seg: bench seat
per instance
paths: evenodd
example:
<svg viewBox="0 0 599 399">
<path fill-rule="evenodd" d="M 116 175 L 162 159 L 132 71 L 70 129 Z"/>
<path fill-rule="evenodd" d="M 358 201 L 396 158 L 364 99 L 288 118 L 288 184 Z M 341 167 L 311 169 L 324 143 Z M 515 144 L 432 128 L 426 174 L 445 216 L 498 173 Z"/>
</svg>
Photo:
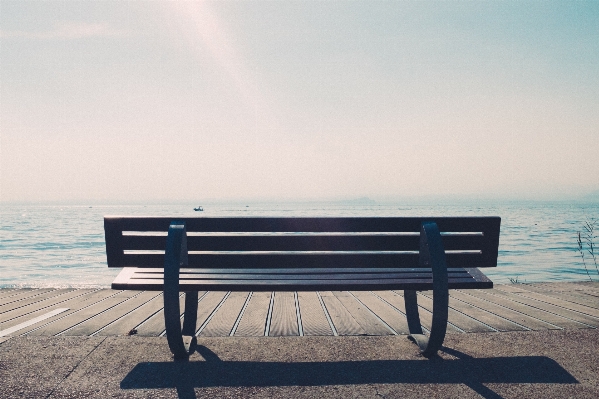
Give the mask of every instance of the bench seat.
<svg viewBox="0 0 599 399">
<path fill-rule="evenodd" d="M 180 291 L 201 291 L 208 290 L 231 291 L 316 291 L 331 290 L 335 291 L 368 290 L 433 290 L 433 276 L 430 268 L 346 268 L 342 269 L 328 268 L 252 269 L 197 269 L 181 268 L 179 276 Z M 128 290 L 143 290 L 164 291 L 164 268 L 124 268 L 111 285 L 113 289 Z M 493 287 L 493 282 L 476 268 L 448 268 L 448 289 L 484 289 Z"/>
</svg>

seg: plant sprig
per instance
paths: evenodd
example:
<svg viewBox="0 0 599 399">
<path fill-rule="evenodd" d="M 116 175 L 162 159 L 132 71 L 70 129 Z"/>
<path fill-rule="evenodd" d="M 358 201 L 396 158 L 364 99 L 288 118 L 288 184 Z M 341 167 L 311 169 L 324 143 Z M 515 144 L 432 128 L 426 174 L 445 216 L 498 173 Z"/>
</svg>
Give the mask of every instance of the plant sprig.
<svg viewBox="0 0 599 399">
<path fill-rule="evenodd" d="M 582 259 L 585 270 L 590 281 L 593 281 L 591 275 L 587 266 L 587 259 L 585 256 L 586 252 L 590 255 L 589 264 L 591 258 L 594 265 L 598 275 L 599 275 L 599 267 L 597 261 L 597 257 L 595 253 L 595 246 L 594 241 L 597 237 L 595 233 L 597 221 L 596 219 L 587 219 L 583 226 L 584 232 L 578 232 L 577 242 L 578 246 L 578 251 Z"/>
</svg>

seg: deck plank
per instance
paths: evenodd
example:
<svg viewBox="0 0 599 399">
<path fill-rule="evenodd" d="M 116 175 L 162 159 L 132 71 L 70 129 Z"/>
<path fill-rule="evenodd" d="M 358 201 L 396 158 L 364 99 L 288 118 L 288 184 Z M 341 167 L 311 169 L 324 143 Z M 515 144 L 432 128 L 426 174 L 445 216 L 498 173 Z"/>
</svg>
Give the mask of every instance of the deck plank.
<svg viewBox="0 0 599 399">
<path fill-rule="evenodd" d="M 69 310 L 47 319 L 42 322 L 34 324 L 20 331 L 19 330 L 19 335 L 34 329 L 44 324 L 52 321 L 54 317 L 66 316 L 66 315 L 77 310 L 72 309 L 91 297 L 89 296 L 98 290 L 85 290 L 86 292 L 82 292 L 78 295 L 73 297 L 53 306 L 41 308 L 11 319 L 0 324 L 0 330 L 4 330 L 12 327 L 16 325 L 35 318 L 47 313 L 57 308 L 68 308 Z M 76 290 L 79 291 L 85 291 L 83 290 Z"/>
<path fill-rule="evenodd" d="M 52 294 L 50 293 L 57 290 L 53 288 L 49 288 L 47 289 L 23 289 L 23 291 L 19 290 L 16 294 L 9 296 L 2 301 L 2 305 L 0 305 L 0 312 L 2 312 L 20 307 L 21 305 L 19 302 L 33 299 L 35 302 L 35 298 L 48 293 Z"/>
<path fill-rule="evenodd" d="M 599 323 L 599 309 L 597 309 L 567 301 L 553 296 L 538 293 L 526 290 L 526 291 L 514 294 L 519 297 L 524 297 L 537 300 L 577 312 L 588 315 L 594 317 Z"/>
<path fill-rule="evenodd" d="M 159 336 L 165 331 L 164 312 L 164 298 L 162 295 L 160 306 L 161 309 L 136 327 L 137 335 L 142 336 Z M 181 315 L 182 316 L 184 312 L 185 301 L 185 297 L 182 293 L 179 298 L 179 307 Z"/>
<path fill-rule="evenodd" d="M 68 330 L 61 333 L 61 335 L 74 336 L 89 336 L 111 323 L 149 301 L 151 299 L 159 295 L 159 292 L 151 291 L 143 291 L 137 295 L 119 303 L 115 306 L 109 308 L 93 317 L 90 318 Z"/>
<path fill-rule="evenodd" d="M 63 314 L 58 315 L 56 319 L 52 318 L 49 323 L 36 330 L 31 331 L 27 335 L 42 336 L 54 336 L 104 311 L 113 306 L 115 306 L 140 292 L 117 291 L 116 293 L 107 291 L 109 292 L 98 292 L 97 296 L 93 294 L 88 298 L 77 305 L 75 305 L 68 311 Z M 109 296 L 101 294 L 110 294 Z"/>
<path fill-rule="evenodd" d="M 493 290 L 489 293 L 488 290 L 470 290 L 467 294 L 492 302 L 528 315 L 546 322 L 563 329 L 569 329 L 588 328 L 590 327 L 577 321 L 572 320 L 546 310 L 535 307 L 530 304 L 527 304 L 514 300 L 514 296 L 499 290 Z"/>
<path fill-rule="evenodd" d="M 51 307 L 68 300 L 85 294 L 96 290 L 91 289 L 87 290 L 75 290 L 71 289 L 66 291 L 56 290 L 56 295 L 15 309 L 13 309 L 4 313 L 0 314 L 0 324 L 7 322 L 13 319 L 21 317 L 37 311 Z"/>
<path fill-rule="evenodd" d="M 499 304 L 494 302 L 490 302 L 457 290 L 456 290 L 451 293 L 453 297 L 474 306 L 478 307 L 526 328 L 532 330 L 538 330 L 559 329 L 559 328 L 540 319 L 535 318 L 521 312 L 502 306 Z"/>
<path fill-rule="evenodd" d="M 381 299 L 372 292 L 364 291 L 352 291 L 352 294 L 356 296 L 360 301 L 379 317 L 398 334 L 409 334 L 407 322 L 404 314 L 401 313 L 396 309 Z"/>
<path fill-rule="evenodd" d="M 302 322 L 303 332 L 305 336 L 332 336 L 333 333 L 316 292 L 298 292 L 298 298 Z"/>
<path fill-rule="evenodd" d="M 340 335 L 368 335 L 362 327 L 353 317 L 334 294 L 330 291 L 322 291 L 320 294 L 328 312 L 332 322 L 339 336 Z"/>
<path fill-rule="evenodd" d="M 137 334 L 136 327 L 163 308 L 163 298 L 162 293 L 156 293 L 158 294 L 134 310 L 109 324 L 95 335 L 102 336 L 113 336 L 128 335 L 132 330 L 136 330 L 135 334 Z"/>
<path fill-rule="evenodd" d="M 449 302 L 449 306 L 457 311 L 469 316 L 490 327 L 498 331 L 525 331 L 528 329 L 509 320 L 500 317 L 484 309 L 479 308 L 466 302 L 460 301 L 450 294 Z"/>
<path fill-rule="evenodd" d="M 244 304 L 250 292 L 231 292 L 225 301 L 216 312 L 199 335 L 205 337 L 229 336 Z"/>
<path fill-rule="evenodd" d="M 267 315 L 272 292 L 253 292 L 250 301 L 233 336 L 246 337 L 264 336 Z"/>
<path fill-rule="evenodd" d="M 495 331 L 494 329 L 465 314 L 450 307 L 448 310 L 448 322 L 464 332 L 491 332 Z M 419 305 L 431 313 L 433 308 L 432 292 L 424 292 L 418 294 L 418 301 Z M 457 332 L 453 330 L 448 328 L 448 332 Z M 453 292 L 453 291 L 450 292 L 450 296 Z"/>
<path fill-rule="evenodd" d="M 537 287 L 530 285 L 525 285 L 525 290 L 553 297 L 557 299 L 561 299 L 581 305 L 593 308 L 599 310 L 599 296 L 590 295 L 585 292 L 579 290 L 569 291 L 557 291 L 543 287 Z"/>
<path fill-rule="evenodd" d="M 36 331 L 39 328 L 78 311 L 83 308 L 94 304 L 118 293 L 111 290 L 91 290 L 91 291 L 75 297 L 54 306 L 36 311 L 17 319 L 13 319 L 5 324 L 9 325 L 13 323 L 16 324 L 26 318 L 32 318 L 43 314 L 56 308 L 68 308 L 69 310 L 42 321 L 19 331 L 19 335 L 29 334 L 34 335 L 39 335 Z"/>
<path fill-rule="evenodd" d="M 223 291 L 210 291 L 199 301 L 197 313 L 196 335 L 199 335 L 202 331 L 207 325 L 206 323 L 210 318 L 216 309 L 223 300 L 228 293 Z"/>
<path fill-rule="evenodd" d="M 297 320 L 297 313 L 294 294 L 293 292 L 275 292 L 270 327 L 269 336 L 299 336 L 299 328 Z"/>
<path fill-rule="evenodd" d="M 393 335 L 393 333 L 378 317 L 374 316 L 370 310 L 363 304 L 356 299 L 353 295 L 346 291 L 333 291 L 333 293 L 337 299 L 341 302 L 347 311 L 351 314 L 353 318 L 362 328 L 366 335 Z"/>
</svg>

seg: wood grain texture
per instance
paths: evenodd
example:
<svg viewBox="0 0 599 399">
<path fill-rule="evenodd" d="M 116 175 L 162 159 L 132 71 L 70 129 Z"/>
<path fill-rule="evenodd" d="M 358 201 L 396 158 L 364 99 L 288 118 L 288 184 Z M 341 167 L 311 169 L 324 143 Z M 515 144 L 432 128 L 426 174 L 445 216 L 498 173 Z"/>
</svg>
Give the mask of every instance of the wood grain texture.
<svg viewBox="0 0 599 399">
<path fill-rule="evenodd" d="M 556 290 L 552 289 L 548 290 L 544 287 L 538 287 L 530 285 L 524 285 L 525 290 L 545 295 L 575 303 L 576 304 L 585 306 L 599 310 L 599 297 L 581 290 Z"/>
<path fill-rule="evenodd" d="M 542 294 L 530 291 L 526 291 L 524 292 L 520 292 L 515 295 L 522 297 L 533 299 L 571 310 L 594 317 L 599 321 L 599 309 L 593 308 L 587 306 L 581 305 L 571 302 L 546 294 Z"/>
<path fill-rule="evenodd" d="M 343 305 L 353 318 L 362 328 L 366 335 L 393 335 L 393 331 L 376 316 L 362 303 L 353 295 L 346 291 L 332 291 L 335 296 Z"/>
<path fill-rule="evenodd" d="M 200 336 L 208 337 L 215 336 L 227 336 L 231 333 L 232 329 L 249 294 L 249 292 L 232 292 L 227 298 L 226 300 L 219 308 L 210 320 L 206 327 L 201 331 Z"/>
<path fill-rule="evenodd" d="M 163 298 L 161 293 L 155 293 L 156 295 L 140 306 L 129 313 L 124 315 L 120 318 L 115 320 L 99 331 L 96 335 L 101 336 L 112 336 L 127 335 L 132 330 L 158 312 L 163 308 Z"/>
<path fill-rule="evenodd" d="M 13 309 L 19 306 L 18 303 L 16 305 L 15 303 L 29 298 L 33 298 L 46 293 L 50 293 L 56 289 L 50 288 L 48 289 L 24 289 L 20 290 L 12 295 L 8 295 L 2 302 L 2 307 L 8 310 Z"/>
<path fill-rule="evenodd" d="M 162 296 L 160 299 L 160 310 L 147 319 L 139 325 L 137 327 L 137 335 L 142 336 L 159 336 L 165 331 L 164 310 L 164 299 Z M 182 317 L 184 311 L 185 297 L 182 293 L 179 297 L 179 306 Z"/>
<path fill-rule="evenodd" d="M 268 292 L 254 292 L 247 307 L 246 308 L 241 320 L 235 332 L 234 336 L 249 337 L 264 336 L 264 334 L 269 305 L 272 293 Z"/>
<path fill-rule="evenodd" d="M 51 320 L 49 324 L 45 325 L 41 328 L 30 332 L 28 335 L 35 335 L 54 336 L 89 319 L 126 300 L 139 293 L 139 291 L 111 291 L 105 292 L 111 296 L 93 295 L 86 301 L 81 302 L 77 307 L 57 316 L 59 318 L 53 321 Z"/>
<path fill-rule="evenodd" d="M 269 334 L 269 336 L 298 336 L 299 334 L 294 293 L 292 292 L 275 292 Z"/>
<path fill-rule="evenodd" d="M 450 307 L 477 320 L 498 331 L 526 331 L 527 328 L 505 319 L 497 316 L 497 315 L 485 310 L 472 305 L 466 302 L 461 301 L 450 295 L 450 299 L 449 303 Z"/>
<path fill-rule="evenodd" d="M 332 336 L 333 333 L 316 292 L 306 292 L 300 291 L 298 294 L 298 298 L 302 321 L 303 330 L 304 336 Z"/>
<path fill-rule="evenodd" d="M 486 291 L 488 290 L 468 290 L 468 294 L 500 305 L 510 309 L 515 310 L 544 321 L 560 328 L 567 329 L 588 328 L 588 326 L 584 324 L 526 304 L 520 302 L 514 301 L 510 295 L 498 290 Z"/>
<path fill-rule="evenodd" d="M 497 331 L 492 328 L 463 313 L 449 307 L 448 312 L 448 321 L 453 326 L 464 332 L 490 332 Z M 431 292 L 427 292 L 418 296 L 418 302 L 421 307 L 432 313 L 433 305 L 433 296 Z M 455 328 L 451 328 L 449 332 L 456 332 Z M 453 291 L 449 294 L 452 295 Z"/>
<path fill-rule="evenodd" d="M 93 291 L 95 290 L 81 290 L 68 289 L 64 290 L 58 290 L 52 291 L 53 295 L 47 298 L 32 302 L 23 306 L 10 310 L 0 314 L 0 324 L 4 323 L 8 321 L 40 310 L 49 308 L 73 298 Z M 50 293 L 46 294 L 50 296 Z"/>
<path fill-rule="evenodd" d="M 453 291 L 452 293 L 452 297 L 480 308 L 525 327 L 531 330 L 539 330 L 556 329 L 557 327 L 539 319 L 530 316 L 526 314 L 500 305 L 494 302 L 490 302 L 468 294 L 467 292 Z"/>
<path fill-rule="evenodd" d="M 84 321 L 70 329 L 64 331 L 61 335 L 73 336 L 82 335 L 91 335 L 102 328 L 119 318 L 131 312 L 144 304 L 149 300 L 157 296 L 160 293 L 148 291 L 144 291 L 133 297 L 127 299 Z"/>
<path fill-rule="evenodd" d="M 353 317 L 350 312 L 346 309 L 333 292 L 325 291 L 320 293 L 329 315 L 339 336 L 348 335 L 368 335 L 362 327 Z"/>
<path fill-rule="evenodd" d="M 409 334 L 409 332 L 405 314 L 400 313 L 397 309 L 393 307 L 372 292 L 360 291 L 355 291 L 351 293 L 357 297 L 360 301 L 379 317 L 398 334 Z"/>
<path fill-rule="evenodd" d="M 197 313 L 196 335 L 201 333 L 202 331 L 207 325 L 206 323 L 223 300 L 227 296 L 228 292 L 218 291 L 210 291 L 199 301 Z"/>
</svg>

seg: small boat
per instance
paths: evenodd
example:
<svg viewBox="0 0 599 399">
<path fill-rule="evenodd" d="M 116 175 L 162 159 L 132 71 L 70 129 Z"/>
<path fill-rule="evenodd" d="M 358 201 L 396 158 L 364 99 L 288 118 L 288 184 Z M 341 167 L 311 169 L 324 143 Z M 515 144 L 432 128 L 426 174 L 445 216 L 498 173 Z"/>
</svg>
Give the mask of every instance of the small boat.
<svg viewBox="0 0 599 399">
<path fill-rule="evenodd" d="M 198 208 L 194 208 L 194 211 L 203 211 L 203 207 L 201 206 L 196 207 Z"/>
</svg>

